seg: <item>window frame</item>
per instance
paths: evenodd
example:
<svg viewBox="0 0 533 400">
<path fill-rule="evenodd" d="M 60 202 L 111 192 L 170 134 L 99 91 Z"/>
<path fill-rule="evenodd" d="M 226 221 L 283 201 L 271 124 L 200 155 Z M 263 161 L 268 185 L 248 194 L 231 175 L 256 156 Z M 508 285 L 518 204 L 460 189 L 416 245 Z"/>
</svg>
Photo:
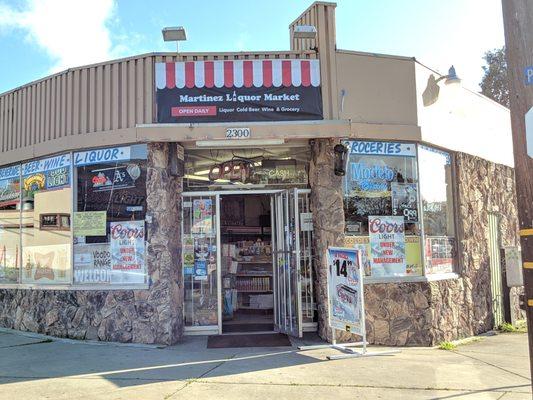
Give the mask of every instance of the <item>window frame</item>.
<svg viewBox="0 0 533 400">
<path fill-rule="evenodd" d="M 69 231 L 71 228 L 71 214 L 67 213 L 44 213 L 39 215 L 39 230 L 46 231 Z M 55 216 L 58 223 L 55 225 L 47 225 L 43 226 L 43 218 L 51 216 Z M 62 224 L 64 216 L 68 218 L 69 222 L 68 226 Z"/>
<path fill-rule="evenodd" d="M 19 219 L 19 225 L 8 228 L 19 228 L 19 236 L 18 241 L 20 249 L 18 256 L 19 267 L 17 282 L 10 283 L 6 282 L 0 283 L 0 289 L 26 289 L 49 290 L 81 290 L 86 291 L 109 290 L 142 290 L 149 289 L 150 285 L 150 280 L 143 284 L 121 284 L 113 285 L 91 284 L 82 284 L 74 283 L 74 230 L 72 224 L 72 214 L 76 208 L 77 202 L 77 168 L 75 164 L 74 155 L 79 152 L 117 147 L 117 146 L 97 146 L 99 147 L 82 148 L 75 151 L 59 152 L 40 157 L 33 158 L 15 163 L 0 166 L 0 168 L 6 168 L 12 166 L 19 166 L 19 203 L 22 204 L 23 192 L 23 172 L 22 165 L 30 162 L 65 154 L 69 154 L 71 158 L 70 175 L 71 203 L 71 214 L 65 213 L 44 213 L 49 215 L 68 216 L 70 220 L 70 227 L 67 229 L 48 228 L 41 229 L 41 213 L 39 216 L 39 230 L 50 231 L 56 230 L 66 231 L 70 230 L 70 278 L 69 282 L 44 284 L 34 283 L 22 283 L 22 275 L 23 271 L 22 264 L 22 249 L 23 241 L 22 228 L 28 228 L 35 227 L 33 223 L 22 224 L 23 216 L 23 210 L 21 206 L 19 210 L 9 210 L 14 213 L 18 213 Z M 148 145 L 144 142 L 119 144 L 118 147 L 130 147 L 138 145 Z M 147 235 L 145 238 L 145 246 L 147 239 Z M 148 267 L 146 266 L 147 273 L 148 275 Z M 146 224 L 146 216 L 144 220 Z"/>
<path fill-rule="evenodd" d="M 430 144 L 420 141 L 384 140 L 361 139 L 362 141 L 373 142 L 389 142 L 411 144 L 415 145 L 416 149 L 416 168 L 417 178 L 419 223 L 420 229 L 420 253 L 422 268 L 422 274 L 415 276 L 365 277 L 365 283 L 373 284 L 382 283 L 423 282 L 428 282 L 449 279 L 458 279 L 463 270 L 460 254 L 461 242 L 459 237 L 460 233 L 460 221 L 457 211 L 458 204 L 457 172 L 457 168 L 455 152 Z M 428 274 L 427 269 L 425 245 L 426 236 L 424 222 L 424 210 L 422 204 L 422 195 L 420 173 L 419 150 L 420 146 L 431 148 L 446 153 L 450 156 L 451 174 L 451 188 L 453 207 L 453 216 L 455 247 L 455 255 L 453 267 L 453 271 L 444 273 Z M 350 160 L 348 155 L 346 163 L 348 172 Z M 347 138 L 342 141 L 359 140 L 354 138 Z M 343 196 L 343 202 L 345 185 L 343 180 L 342 184 Z M 346 227 L 343 232 L 346 234 Z"/>
</svg>

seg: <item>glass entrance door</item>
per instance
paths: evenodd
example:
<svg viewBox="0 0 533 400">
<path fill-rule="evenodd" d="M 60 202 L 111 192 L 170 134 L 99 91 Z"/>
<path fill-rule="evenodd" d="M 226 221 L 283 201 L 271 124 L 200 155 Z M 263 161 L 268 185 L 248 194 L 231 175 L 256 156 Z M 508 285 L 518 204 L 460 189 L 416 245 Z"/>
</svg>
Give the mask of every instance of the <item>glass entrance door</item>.
<svg viewBox="0 0 533 400">
<path fill-rule="evenodd" d="M 284 190 L 272 196 L 272 225 L 273 245 L 274 279 L 275 330 L 297 337 L 302 337 L 301 281 L 300 270 L 299 212 L 298 195 L 297 189 Z"/>
<path fill-rule="evenodd" d="M 220 288 L 218 268 L 219 262 L 219 195 L 183 194 L 182 242 L 182 257 L 184 292 L 184 317 L 185 327 L 192 331 L 204 331 L 210 333 L 218 333 L 220 329 L 220 317 L 219 294 Z"/>
</svg>

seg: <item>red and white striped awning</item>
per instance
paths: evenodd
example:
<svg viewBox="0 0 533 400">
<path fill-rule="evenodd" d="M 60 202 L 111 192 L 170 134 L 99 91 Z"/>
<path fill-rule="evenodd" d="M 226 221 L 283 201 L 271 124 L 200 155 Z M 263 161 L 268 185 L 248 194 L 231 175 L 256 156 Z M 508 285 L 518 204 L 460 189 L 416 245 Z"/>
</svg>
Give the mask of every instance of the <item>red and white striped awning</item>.
<svg viewBox="0 0 533 400">
<path fill-rule="evenodd" d="M 158 89 L 169 88 L 199 88 L 264 87 L 313 86 L 317 88 L 320 84 L 320 77 L 319 60 L 281 59 L 264 59 L 258 60 L 202 61 L 155 63 L 156 86 Z"/>
</svg>

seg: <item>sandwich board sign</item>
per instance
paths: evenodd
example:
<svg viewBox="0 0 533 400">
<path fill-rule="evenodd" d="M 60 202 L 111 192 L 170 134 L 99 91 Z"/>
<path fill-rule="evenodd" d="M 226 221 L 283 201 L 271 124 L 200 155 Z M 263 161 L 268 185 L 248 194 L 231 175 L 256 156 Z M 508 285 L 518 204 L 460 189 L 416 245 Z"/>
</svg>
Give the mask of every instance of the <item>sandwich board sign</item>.
<svg viewBox="0 0 533 400">
<path fill-rule="evenodd" d="M 359 251 L 354 249 L 340 248 L 328 248 L 328 270 L 329 314 L 330 326 L 335 329 L 357 334 L 363 337 L 364 317 L 362 314 L 363 306 L 363 287 L 361 269 L 361 259 Z"/>
<path fill-rule="evenodd" d="M 353 248 L 328 247 L 327 254 L 328 272 L 327 276 L 329 319 L 329 323 L 332 330 L 332 344 L 305 346 L 300 346 L 298 350 L 306 350 L 322 348 L 332 348 L 340 351 L 345 354 L 328 356 L 328 360 L 357 357 L 383 355 L 398 353 L 398 350 L 375 352 L 368 352 L 366 348 L 367 343 L 366 338 L 363 280 L 364 273 L 361 251 Z M 336 330 L 347 332 L 361 336 L 363 341 L 350 343 L 336 344 Z M 351 348 L 361 346 L 362 348 Z"/>
</svg>

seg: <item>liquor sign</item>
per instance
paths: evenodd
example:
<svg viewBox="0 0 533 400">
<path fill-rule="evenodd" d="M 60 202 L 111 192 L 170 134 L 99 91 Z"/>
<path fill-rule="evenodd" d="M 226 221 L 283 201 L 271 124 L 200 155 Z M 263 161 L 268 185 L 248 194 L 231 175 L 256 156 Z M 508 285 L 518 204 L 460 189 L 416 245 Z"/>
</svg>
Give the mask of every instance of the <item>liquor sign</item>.
<svg viewBox="0 0 533 400">
<path fill-rule="evenodd" d="M 329 313 L 330 327 L 363 336 L 365 333 L 363 287 L 361 259 L 360 252 L 354 249 L 329 247 L 327 255 L 328 261 L 328 285 Z"/>
<path fill-rule="evenodd" d="M 370 254 L 372 274 L 373 277 L 402 276 L 406 276 L 406 262 L 404 216 L 369 216 L 369 229 L 370 245 L 371 249 Z"/>
<path fill-rule="evenodd" d="M 265 59 L 261 60 L 245 60 L 201 61 L 156 63 L 155 67 L 157 122 L 164 123 L 217 122 L 255 121 L 323 120 L 319 60 L 314 59 Z"/>
</svg>

